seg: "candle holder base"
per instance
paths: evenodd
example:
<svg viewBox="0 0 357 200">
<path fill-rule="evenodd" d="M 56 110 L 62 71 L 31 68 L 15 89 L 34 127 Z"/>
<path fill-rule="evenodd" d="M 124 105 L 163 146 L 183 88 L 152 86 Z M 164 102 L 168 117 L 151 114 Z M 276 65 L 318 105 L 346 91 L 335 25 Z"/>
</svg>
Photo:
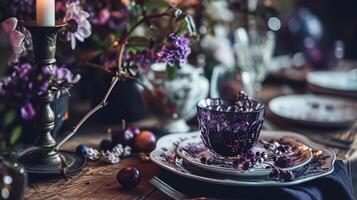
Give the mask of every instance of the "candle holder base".
<svg viewBox="0 0 357 200">
<path fill-rule="evenodd" d="M 20 162 L 25 168 L 27 172 L 31 175 L 45 175 L 49 177 L 47 178 L 59 176 L 62 174 L 61 166 L 61 162 L 60 155 L 63 159 L 67 166 L 66 175 L 70 175 L 74 174 L 78 172 L 84 167 L 86 162 L 84 157 L 75 153 L 67 151 L 60 151 L 58 152 L 54 151 L 50 151 L 47 149 L 38 149 L 26 153 L 20 158 Z"/>
</svg>

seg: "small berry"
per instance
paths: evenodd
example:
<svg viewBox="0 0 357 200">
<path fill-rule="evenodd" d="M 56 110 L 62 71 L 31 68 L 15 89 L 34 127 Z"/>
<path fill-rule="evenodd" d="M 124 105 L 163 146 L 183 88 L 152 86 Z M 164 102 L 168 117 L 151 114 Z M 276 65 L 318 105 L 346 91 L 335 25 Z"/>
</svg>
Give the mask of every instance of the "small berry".
<svg viewBox="0 0 357 200">
<path fill-rule="evenodd" d="M 76 149 L 76 153 L 80 154 L 81 155 L 85 155 L 87 153 L 86 148 L 86 146 L 82 144 L 81 144 L 79 145 L 78 145 Z"/>
<path fill-rule="evenodd" d="M 117 177 L 118 182 L 124 187 L 127 188 L 132 188 L 136 186 L 140 183 L 141 177 L 140 171 L 137 169 L 133 167 L 126 167 L 118 172 Z"/>
<path fill-rule="evenodd" d="M 105 139 L 101 141 L 100 146 L 100 151 L 110 151 L 112 150 L 114 146 L 112 142 L 109 140 Z"/>
<path fill-rule="evenodd" d="M 243 164 L 242 169 L 244 170 L 248 170 L 252 168 L 253 166 L 252 162 L 248 161 L 245 161 Z"/>
<path fill-rule="evenodd" d="M 207 160 L 205 157 L 201 157 L 200 160 L 202 164 L 206 164 Z"/>
<path fill-rule="evenodd" d="M 274 162 L 274 165 L 280 168 L 284 168 L 289 167 L 292 165 L 292 159 L 286 156 L 282 156 L 278 157 Z"/>
</svg>

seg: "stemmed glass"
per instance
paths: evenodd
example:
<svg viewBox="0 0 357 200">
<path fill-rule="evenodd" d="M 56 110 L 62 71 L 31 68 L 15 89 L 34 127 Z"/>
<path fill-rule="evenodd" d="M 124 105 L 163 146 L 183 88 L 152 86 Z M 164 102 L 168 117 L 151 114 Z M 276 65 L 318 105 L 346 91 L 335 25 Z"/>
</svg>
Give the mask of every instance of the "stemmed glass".
<svg viewBox="0 0 357 200">
<path fill-rule="evenodd" d="M 272 31 L 262 30 L 253 29 L 248 31 L 244 28 L 238 28 L 235 33 L 235 41 L 236 39 L 235 47 L 235 51 L 237 55 L 238 65 L 242 68 L 249 72 L 250 76 L 253 81 L 255 92 L 256 93 L 251 96 L 256 97 L 261 88 L 261 84 L 267 76 L 268 72 L 268 67 L 271 61 L 274 52 L 275 46 L 275 36 Z"/>
</svg>

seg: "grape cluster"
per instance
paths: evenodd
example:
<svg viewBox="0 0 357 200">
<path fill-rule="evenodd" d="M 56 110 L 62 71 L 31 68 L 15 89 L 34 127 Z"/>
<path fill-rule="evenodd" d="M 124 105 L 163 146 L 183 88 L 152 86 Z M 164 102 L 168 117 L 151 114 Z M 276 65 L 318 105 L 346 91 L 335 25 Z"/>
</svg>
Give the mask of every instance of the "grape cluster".
<svg viewBox="0 0 357 200">
<path fill-rule="evenodd" d="M 292 165 L 292 159 L 290 157 L 283 155 L 284 156 L 273 157 L 274 165 L 280 168 L 284 168 L 291 167 Z"/>
<path fill-rule="evenodd" d="M 268 158 L 267 154 L 264 152 L 256 152 L 255 154 L 250 150 L 245 153 L 241 154 L 236 160 L 234 160 L 232 164 L 234 168 L 246 171 L 251 169 L 258 164 L 260 164 L 267 160 Z"/>
<path fill-rule="evenodd" d="M 287 144 L 284 144 L 280 142 L 273 140 L 268 141 L 260 140 L 261 143 L 263 143 L 264 148 L 269 151 L 274 152 L 274 154 L 279 155 L 279 156 L 285 154 L 292 152 L 292 150 L 291 145 Z"/>
<path fill-rule="evenodd" d="M 279 168 L 274 167 L 269 175 L 269 177 L 275 180 L 276 181 L 280 181 L 285 182 L 292 181 L 294 179 L 294 175 L 293 173 L 289 171 L 285 171 Z"/>
<path fill-rule="evenodd" d="M 248 112 L 255 111 L 259 104 L 253 100 L 246 94 L 242 91 L 240 91 L 235 99 L 234 104 L 235 105 L 211 105 L 207 106 L 207 109 L 215 111 L 224 112 Z"/>
<path fill-rule="evenodd" d="M 250 111 L 254 111 L 255 109 L 255 104 L 253 100 L 243 91 L 240 91 L 237 96 L 235 100 L 236 107 L 237 105 L 240 112 L 241 111 L 248 112 Z"/>
</svg>

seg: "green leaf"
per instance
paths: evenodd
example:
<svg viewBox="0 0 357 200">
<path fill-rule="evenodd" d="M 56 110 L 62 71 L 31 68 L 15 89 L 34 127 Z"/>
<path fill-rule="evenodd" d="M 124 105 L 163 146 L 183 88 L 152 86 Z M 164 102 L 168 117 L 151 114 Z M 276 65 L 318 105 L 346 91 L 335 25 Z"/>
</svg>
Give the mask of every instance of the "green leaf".
<svg viewBox="0 0 357 200">
<path fill-rule="evenodd" d="M 187 28 L 187 23 L 184 21 L 180 21 L 177 25 L 177 29 L 176 33 L 177 35 L 181 35 L 186 32 Z"/>
<path fill-rule="evenodd" d="M 4 119 L 4 124 L 5 126 L 9 125 L 15 120 L 16 116 L 16 115 L 15 111 L 10 111 L 6 113 Z"/>
<path fill-rule="evenodd" d="M 6 147 L 6 143 L 4 139 L 0 139 L 0 154 Z"/>
<path fill-rule="evenodd" d="M 9 143 L 12 145 L 16 143 L 20 137 L 22 132 L 22 128 L 19 126 L 18 126 L 13 130 L 12 131 L 10 137 Z"/>
<path fill-rule="evenodd" d="M 161 0 L 147 0 L 147 1 L 144 5 L 145 8 L 144 9 L 148 12 L 146 13 L 150 13 L 156 10 L 166 9 L 168 5 L 165 1 Z"/>
<path fill-rule="evenodd" d="M 166 72 L 168 80 L 172 80 L 176 78 L 177 77 L 177 73 L 179 69 L 179 64 L 178 62 L 172 65 L 168 64 L 167 64 L 166 68 Z"/>
</svg>

